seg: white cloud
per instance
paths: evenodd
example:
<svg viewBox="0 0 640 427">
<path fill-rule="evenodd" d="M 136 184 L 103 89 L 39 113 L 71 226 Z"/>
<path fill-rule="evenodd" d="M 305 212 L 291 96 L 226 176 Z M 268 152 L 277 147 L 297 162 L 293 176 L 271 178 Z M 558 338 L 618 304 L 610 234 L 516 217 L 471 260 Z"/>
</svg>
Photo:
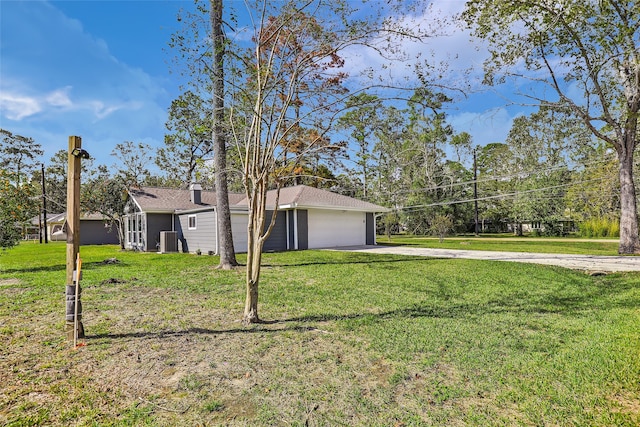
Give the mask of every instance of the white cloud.
<svg viewBox="0 0 640 427">
<path fill-rule="evenodd" d="M 69 91 L 71 90 L 71 86 L 66 86 L 65 88 L 59 89 L 54 91 L 47 95 L 45 99 L 48 104 L 54 107 L 71 107 L 72 103 L 69 97 Z"/>
<path fill-rule="evenodd" d="M 66 87 L 40 96 L 35 96 L 22 93 L 18 93 L 2 88 L 0 95 L 0 114 L 8 119 L 18 121 L 42 112 L 45 112 L 51 107 L 57 108 L 62 107 L 71 107 L 72 105 L 67 93 L 71 87 Z"/>
<path fill-rule="evenodd" d="M 17 94 L 8 93 L 3 90 L 0 94 L 0 111 L 3 116 L 9 119 L 18 121 L 35 114 L 43 110 L 37 99 L 30 97 Z"/>
<path fill-rule="evenodd" d="M 123 107 L 116 105 L 106 106 L 103 102 L 99 101 L 90 101 L 88 104 L 91 108 L 93 112 L 98 119 L 102 119 L 106 117 L 112 113 L 121 109 Z"/>
<path fill-rule="evenodd" d="M 65 16 L 54 3 L 40 2 L 7 2 L 1 17 L 2 35 L 0 70 L 0 126 L 22 135 L 33 137 L 45 150 L 44 160 L 48 160 L 58 150 L 65 149 L 68 135 L 80 135 L 83 139 L 83 145 L 99 163 L 108 164 L 112 162 L 109 154 L 115 145 L 126 140 L 151 141 L 155 146 L 162 143 L 170 96 L 162 86 L 173 84 L 168 80 L 155 77 L 147 70 L 130 66 L 110 52 L 108 42 L 91 34 L 79 21 Z M 148 47 L 157 50 L 157 55 L 163 55 L 162 45 Z"/>
<path fill-rule="evenodd" d="M 417 71 L 421 72 L 430 80 L 444 87 L 461 89 L 478 88 L 483 75 L 482 65 L 487 56 L 487 50 L 482 48 L 481 41 L 473 39 L 469 31 L 463 28 L 457 16 L 464 10 L 465 1 L 434 0 L 421 10 L 412 12 L 403 12 L 388 18 L 388 27 L 392 29 L 403 28 L 421 35 L 420 39 L 413 37 L 393 36 L 393 31 L 379 38 L 376 48 L 359 46 L 350 47 L 341 53 L 346 59 L 346 67 L 354 85 L 366 86 L 373 83 L 409 87 L 418 84 Z"/>
<path fill-rule="evenodd" d="M 115 112 L 121 110 L 138 110 L 143 105 L 139 102 L 130 102 L 117 104 L 107 105 L 100 101 L 90 101 L 87 105 L 93 112 L 96 118 L 101 120 L 105 118 Z"/>
<path fill-rule="evenodd" d="M 0 114 L 10 120 L 19 121 L 37 114 L 60 117 L 61 114 L 71 113 L 75 114 L 84 111 L 88 111 L 92 113 L 94 119 L 101 120 L 115 112 L 121 110 L 136 110 L 141 108 L 142 103 L 133 101 L 116 103 L 99 100 L 95 100 L 79 101 L 73 102 L 69 95 L 72 86 L 68 86 L 42 95 L 35 95 L 18 94 L 3 90 L 0 94 Z"/>
</svg>

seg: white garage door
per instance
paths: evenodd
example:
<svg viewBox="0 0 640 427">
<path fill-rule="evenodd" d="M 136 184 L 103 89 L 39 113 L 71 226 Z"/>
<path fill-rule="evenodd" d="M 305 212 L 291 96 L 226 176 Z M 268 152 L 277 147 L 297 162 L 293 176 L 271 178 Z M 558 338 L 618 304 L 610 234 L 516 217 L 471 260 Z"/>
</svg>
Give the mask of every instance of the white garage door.
<svg viewBox="0 0 640 427">
<path fill-rule="evenodd" d="M 308 212 L 308 236 L 309 248 L 322 248 L 346 246 L 359 245 L 364 245 L 366 240 L 366 234 L 365 213 L 361 212 L 341 211 L 310 209 Z"/>
</svg>

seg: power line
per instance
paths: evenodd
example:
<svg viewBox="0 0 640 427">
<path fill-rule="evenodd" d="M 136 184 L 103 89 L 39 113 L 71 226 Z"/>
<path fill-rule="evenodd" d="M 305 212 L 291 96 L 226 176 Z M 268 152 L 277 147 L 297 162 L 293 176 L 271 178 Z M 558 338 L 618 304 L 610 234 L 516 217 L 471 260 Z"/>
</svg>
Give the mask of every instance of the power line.
<svg viewBox="0 0 640 427">
<path fill-rule="evenodd" d="M 551 171 L 557 170 L 566 169 L 566 164 L 561 166 L 558 166 L 540 169 L 533 171 L 522 171 L 508 175 L 492 176 L 474 180 L 459 182 L 452 182 L 448 184 L 443 184 L 434 186 L 395 191 L 393 191 L 393 194 L 399 194 L 416 193 L 439 190 L 440 189 L 448 189 L 454 187 L 494 181 L 505 181 L 517 177 L 536 175 Z M 581 165 L 582 166 L 592 166 L 608 162 L 607 160 L 603 160 Z M 576 172 L 576 168 L 572 169 L 567 169 L 567 172 Z M 443 178 L 449 177 L 446 175 L 440 175 L 436 177 Z"/>
<path fill-rule="evenodd" d="M 54 204 L 55 205 L 59 208 L 63 208 L 63 210 L 66 210 L 66 205 L 63 205 L 61 204 L 56 200 L 52 197 L 48 195 L 46 195 L 46 200 Z M 43 196 L 38 196 L 38 198 L 42 197 Z"/>
<path fill-rule="evenodd" d="M 460 200 L 438 202 L 429 204 L 417 205 L 399 208 L 398 210 L 409 212 L 417 210 L 421 210 L 424 208 L 439 206 L 443 206 L 473 202 L 498 199 L 514 197 L 521 195 L 550 190 L 559 188 L 563 188 L 576 184 L 572 183 L 566 183 L 547 187 L 525 190 L 509 193 L 507 193 L 490 196 Z M 598 178 L 600 179 L 595 179 L 584 181 L 581 183 L 595 182 L 604 180 L 604 178 Z"/>
</svg>

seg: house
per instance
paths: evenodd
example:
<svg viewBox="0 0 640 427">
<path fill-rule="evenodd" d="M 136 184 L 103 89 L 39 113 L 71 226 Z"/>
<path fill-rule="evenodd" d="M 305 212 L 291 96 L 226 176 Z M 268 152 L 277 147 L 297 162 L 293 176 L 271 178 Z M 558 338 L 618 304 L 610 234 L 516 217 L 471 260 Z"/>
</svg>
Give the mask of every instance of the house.
<svg viewBox="0 0 640 427">
<path fill-rule="evenodd" d="M 95 213 L 85 213 L 80 215 L 80 245 L 119 244 L 118 233 L 114 225 L 113 227 L 105 222 L 104 218 L 101 214 Z M 66 212 L 59 214 L 49 214 L 47 217 L 47 236 L 49 241 L 66 241 L 67 237 L 64 227 L 66 220 Z M 38 216 L 30 221 L 34 226 L 38 226 L 39 222 Z M 39 221 L 44 225 L 43 219 Z"/>
<path fill-rule="evenodd" d="M 62 232 L 62 229 L 66 215 L 66 213 L 48 213 L 46 222 L 47 230 L 47 237 L 49 241 L 53 241 L 58 240 L 66 241 L 66 234 Z M 36 227 L 40 225 L 44 226 L 44 218 L 41 214 L 40 220 L 37 216 L 30 221 Z"/>
<path fill-rule="evenodd" d="M 279 251 L 375 244 L 375 213 L 388 212 L 387 208 L 324 190 L 302 185 L 280 189 L 276 223 L 264 246 L 264 251 Z M 145 187 L 130 189 L 125 211 L 125 247 L 143 251 L 167 251 L 162 245 L 167 244 L 172 247 L 172 242 L 166 242 L 167 238 L 178 242 L 175 249 L 187 252 L 218 253 L 217 224 L 217 214 L 215 192 L 202 190 L 199 184 L 192 184 L 188 190 Z M 247 252 L 248 202 L 244 194 L 229 193 L 229 198 L 233 239 L 236 252 Z M 267 223 L 275 209 L 275 189 L 267 194 Z"/>
<path fill-rule="evenodd" d="M 185 252 L 193 252 L 197 251 L 217 253 L 217 213 L 215 209 L 216 199 L 215 193 L 211 191 L 202 191 L 201 186 L 193 183 L 188 190 L 151 187 L 130 188 L 123 219 L 125 240 L 125 248 L 143 251 L 160 251 L 161 232 L 174 231 L 181 244 L 180 249 Z M 246 230 L 246 209 L 232 209 L 233 233 L 239 228 L 237 223 L 244 221 Z M 236 194 L 229 194 L 230 207 L 244 199 L 244 195 Z M 234 236 L 234 244 L 242 242 L 236 242 Z M 244 247 L 246 251 L 246 237 Z"/>
</svg>

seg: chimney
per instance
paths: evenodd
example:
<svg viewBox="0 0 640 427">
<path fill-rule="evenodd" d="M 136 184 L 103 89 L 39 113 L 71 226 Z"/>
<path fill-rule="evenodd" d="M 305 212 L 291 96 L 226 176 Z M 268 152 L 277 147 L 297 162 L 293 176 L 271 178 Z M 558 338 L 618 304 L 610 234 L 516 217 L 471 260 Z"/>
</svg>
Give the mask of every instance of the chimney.
<svg viewBox="0 0 640 427">
<path fill-rule="evenodd" d="M 189 187 L 190 193 L 190 199 L 192 203 L 197 204 L 201 204 L 201 194 L 202 188 L 200 184 L 198 183 L 191 183 Z"/>
</svg>

